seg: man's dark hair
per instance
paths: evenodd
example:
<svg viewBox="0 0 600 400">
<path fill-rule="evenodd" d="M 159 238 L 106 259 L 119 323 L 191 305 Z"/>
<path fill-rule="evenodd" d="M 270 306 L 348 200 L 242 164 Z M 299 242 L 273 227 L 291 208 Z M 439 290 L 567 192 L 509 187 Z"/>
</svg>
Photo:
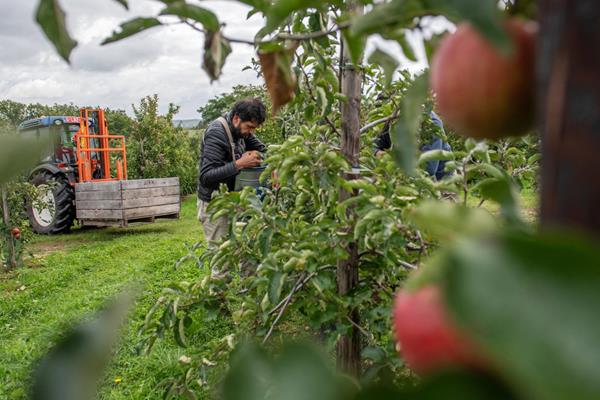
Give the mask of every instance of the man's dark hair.
<svg viewBox="0 0 600 400">
<path fill-rule="evenodd" d="M 239 101 L 233 106 L 232 111 L 232 117 L 236 115 L 240 118 L 242 122 L 250 121 L 256 123 L 260 126 L 266 119 L 266 110 L 265 106 L 261 100 L 257 98 L 248 98 Z"/>
</svg>

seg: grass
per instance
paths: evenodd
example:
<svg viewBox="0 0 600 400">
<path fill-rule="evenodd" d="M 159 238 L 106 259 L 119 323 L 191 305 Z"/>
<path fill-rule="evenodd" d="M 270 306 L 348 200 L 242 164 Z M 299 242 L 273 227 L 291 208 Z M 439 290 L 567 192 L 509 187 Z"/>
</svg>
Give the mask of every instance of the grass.
<svg viewBox="0 0 600 400">
<path fill-rule="evenodd" d="M 131 283 L 136 283 L 141 289 L 133 314 L 107 372 L 101 383 L 100 399 L 144 399 L 161 398 L 163 392 L 157 386 L 164 378 L 175 375 L 174 371 L 179 370 L 178 359 L 184 353 L 170 340 L 158 341 L 150 356 L 135 356 L 138 328 L 145 314 L 158 297 L 161 290 L 170 281 L 196 279 L 205 273 L 189 263 L 175 270 L 172 263 L 187 252 L 184 243 L 191 243 L 202 239 L 201 227 L 195 217 L 195 199 L 191 197 L 183 201 L 181 219 L 122 229 L 115 228 L 91 230 L 74 229 L 71 234 L 51 237 L 36 237 L 29 247 L 36 256 L 27 262 L 31 266 L 0 277 L 0 399 L 21 399 L 26 397 L 30 373 L 35 363 L 51 346 L 67 326 L 88 316 L 102 307 L 106 301 Z M 212 332 L 208 331 L 203 333 L 210 337 Z"/>
</svg>

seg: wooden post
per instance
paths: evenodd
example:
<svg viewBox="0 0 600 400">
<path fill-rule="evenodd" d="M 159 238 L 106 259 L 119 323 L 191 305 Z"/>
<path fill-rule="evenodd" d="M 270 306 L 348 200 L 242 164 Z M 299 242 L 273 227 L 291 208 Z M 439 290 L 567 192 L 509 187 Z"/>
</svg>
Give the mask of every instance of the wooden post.
<svg viewBox="0 0 600 400">
<path fill-rule="evenodd" d="M 342 46 L 341 70 L 341 92 L 348 100 L 341 103 L 342 135 L 341 146 L 343 154 L 352 166 L 358 166 L 360 146 L 360 109 L 362 74 L 352 63 L 348 45 Z M 352 310 L 347 318 L 354 324 L 350 334 L 342 336 L 337 343 L 337 368 L 355 377 L 360 377 L 361 369 L 361 356 L 360 333 L 358 329 L 360 322 L 358 310 Z M 347 250 L 349 254 L 348 260 L 339 261 L 337 267 L 337 279 L 338 291 L 339 295 L 345 295 L 358 285 L 359 272 L 358 267 L 358 248 L 357 243 L 350 243 Z M 357 15 L 364 13 L 364 7 L 358 2 L 351 2 L 348 7 L 348 11 Z M 354 194 L 342 190 L 340 194 L 340 201 L 344 201 Z M 345 176 L 346 179 L 353 179 L 354 175 L 350 173 Z"/>
<path fill-rule="evenodd" d="M 7 263 L 7 269 L 10 270 L 17 268 L 17 264 L 14 246 L 13 237 L 9 234 L 6 239 L 7 252 L 8 256 Z M 8 197 L 6 187 L 4 184 L 0 188 L 4 223 L 7 228 L 10 229 L 10 215 L 8 205 Z"/>
<path fill-rule="evenodd" d="M 539 0 L 540 30 L 538 49 L 538 110 L 542 140 L 542 174 L 541 222 L 545 226 L 567 226 L 598 235 L 600 231 L 600 49 L 595 44 L 600 42 L 600 3 L 596 0 Z"/>
</svg>

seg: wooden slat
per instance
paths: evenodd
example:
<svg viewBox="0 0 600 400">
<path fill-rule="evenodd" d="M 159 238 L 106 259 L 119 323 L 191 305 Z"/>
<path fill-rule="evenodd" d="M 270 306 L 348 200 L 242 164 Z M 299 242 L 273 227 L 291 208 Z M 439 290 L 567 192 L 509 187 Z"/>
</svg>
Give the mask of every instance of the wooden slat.
<svg viewBox="0 0 600 400">
<path fill-rule="evenodd" d="M 79 219 L 114 219 L 118 220 L 123 219 L 123 210 L 76 210 L 76 217 Z"/>
<path fill-rule="evenodd" d="M 174 186 L 169 186 L 157 188 L 137 189 L 127 189 L 122 192 L 122 197 L 124 200 L 155 197 L 158 196 L 165 196 L 180 195 L 180 187 L 177 185 Z"/>
<path fill-rule="evenodd" d="M 76 193 L 76 201 L 101 200 L 120 200 L 122 196 L 122 191 L 103 191 L 97 190 L 99 191 L 81 191 Z"/>
<path fill-rule="evenodd" d="M 108 191 L 106 192 L 115 191 L 121 191 L 121 181 L 116 181 L 114 182 L 95 182 L 75 183 L 75 189 L 76 193 L 80 192 L 91 191 Z"/>
<path fill-rule="evenodd" d="M 123 208 L 123 202 L 120 200 L 83 200 L 85 201 L 76 200 L 76 210 L 119 210 Z"/>
<path fill-rule="evenodd" d="M 122 209 L 128 209 L 154 206 L 174 204 L 180 204 L 180 198 L 179 194 L 174 196 L 161 196 L 149 198 L 144 198 L 124 200 L 122 203 Z"/>
<path fill-rule="evenodd" d="M 123 219 L 131 219 L 135 218 L 157 216 L 171 214 L 179 213 L 180 209 L 180 203 L 173 204 L 149 207 L 137 208 L 123 210 Z"/>
<path fill-rule="evenodd" d="M 179 186 L 179 180 L 178 176 L 173 178 L 149 179 L 132 180 L 122 181 L 122 189 L 125 191 L 131 189 L 153 188 L 157 187 L 174 186 Z"/>
</svg>

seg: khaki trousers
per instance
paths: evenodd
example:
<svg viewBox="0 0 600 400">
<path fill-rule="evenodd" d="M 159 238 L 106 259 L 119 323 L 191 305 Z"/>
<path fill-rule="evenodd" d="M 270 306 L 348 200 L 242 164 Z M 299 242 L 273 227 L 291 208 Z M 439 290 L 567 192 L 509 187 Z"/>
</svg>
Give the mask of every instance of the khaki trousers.
<svg viewBox="0 0 600 400">
<path fill-rule="evenodd" d="M 228 218 L 224 216 L 219 218 L 215 221 L 211 221 L 209 212 L 207 214 L 207 208 L 209 203 L 198 199 L 197 202 L 197 218 L 202 223 L 205 239 L 209 247 L 214 247 L 216 242 L 226 235 L 228 230 Z"/>
</svg>

